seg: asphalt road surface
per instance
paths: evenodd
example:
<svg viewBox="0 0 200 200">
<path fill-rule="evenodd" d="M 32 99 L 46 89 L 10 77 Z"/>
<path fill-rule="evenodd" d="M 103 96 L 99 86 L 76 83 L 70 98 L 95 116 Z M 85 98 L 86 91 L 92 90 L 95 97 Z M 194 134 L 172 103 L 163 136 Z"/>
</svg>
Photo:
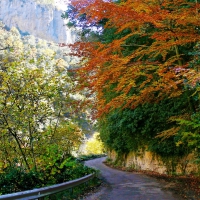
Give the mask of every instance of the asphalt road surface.
<svg viewBox="0 0 200 200">
<path fill-rule="evenodd" d="M 86 161 L 85 164 L 90 167 L 100 170 L 100 176 L 105 182 L 97 191 L 82 198 L 84 200 L 182 200 L 182 198 L 174 194 L 170 191 L 166 191 L 167 182 L 158 180 L 154 178 L 145 175 L 141 173 L 133 172 L 127 172 L 114 169 L 108 167 L 102 163 L 106 159 L 105 158 L 99 158 L 92 160 Z"/>
</svg>

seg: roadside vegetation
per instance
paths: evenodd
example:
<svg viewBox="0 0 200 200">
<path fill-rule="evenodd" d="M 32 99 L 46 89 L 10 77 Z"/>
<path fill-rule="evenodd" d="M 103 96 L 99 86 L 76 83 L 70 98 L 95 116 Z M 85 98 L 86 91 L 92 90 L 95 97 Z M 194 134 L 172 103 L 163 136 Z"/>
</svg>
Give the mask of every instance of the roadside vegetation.
<svg viewBox="0 0 200 200">
<path fill-rule="evenodd" d="M 63 51 L 56 44 L 35 38 L 32 36 L 21 36 L 18 30 L 14 27 L 9 31 L 5 29 L 2 23 L 0 25 L 0 194 L 5 194 L 47 186 L 79 178 L 91 173 L 96 173 L 96 171 L 85 166 L 79 162 L 72 155 L 78 151 L 79 147 L 83 140 L 84 134 L 81 126 L 81 122 L 76 119 L 81 116 L 84 110 L 77 111 L 78 103 L 82 101 L 77 98 L 74 92 L 74 84 L 68 73 L 68 68 L 75 61 L 64 55 Z M 99 184 L 96 178 L 92 185 Z M 87 120 L 82 117 L 82 121 Z"/>
<path fill-rule="evenodd" d="M 172 0 L 157 1 L 151 0 L 133 1 L 129 0 L 109 1 L 98 0 L 92 1 L 85 0 L 81 1 L 73 0 L 66 16 L 70 18 L 70 25 L 82 30 L 80 34 L 81 40 L 70 46 L 74 55 L 80 57 L 82 66 L 74 71 L 75 77 L 79 82 L 78 91 L 87 91 L 88 97 L 88 105 L 94 109 L 93 114 L 97 121 L 97 126 L 106 149 L 117 153 L 117 162 L 124 163 L 124 158 L 131 152 L 139 153 L 143 151 L 149 151 L 160 156 L 167 167 L 167 174 L 176 174 L 176 168 L 181 159 L 185 159 L 185 167 L 182 172 L 186 174 L 188 163 L 197 167 L 195 175 L 199 176 L 200 170 L 200 84 L 199 76 L 200 50 L 199 14 L 200 4 L 197 0 Z M 189 154 L 194 156 L 188 159 Z"/>
</svg>

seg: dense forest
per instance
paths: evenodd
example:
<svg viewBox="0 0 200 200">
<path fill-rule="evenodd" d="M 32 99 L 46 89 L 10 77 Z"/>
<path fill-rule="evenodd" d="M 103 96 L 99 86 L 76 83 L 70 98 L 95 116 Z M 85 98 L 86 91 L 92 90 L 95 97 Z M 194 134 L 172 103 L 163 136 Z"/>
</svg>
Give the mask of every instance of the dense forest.
<svg viewBox="0 0 200 200">
<path fill-rule="evenodd" d="M 191 162 L 200 163 L 200 74 L 199 70 L 200 58 L 200 34 L 199 30 L 200 18 L 200 3 L 196 0 L 128 0 L 109 1 L 97 0 L 84 1 L 73 0 L 66 14 L 71 20 L 69 26 L 74 26 L 81 31 L 81 40 L 70 46 L 74 54 L 81 58 L 81 67 L 75 70 L 74 74 L 80 84 L 77 89 L 87 94 L 89 106 L 93 105 L 93 115 L 97 120 L 97 126 L 100 132 L 100 136 L 108 150 L 114 150 L 120 156 L 145 149 L 165 158 L 169 158 L 173 161 L 191 153 L 195 155 Z"/>
<path fill-rule="evenodd" d="M 83 110 L 79 109 L 77 106 L 81 101 L 81 99 L 74 90 L 74 84 L 69 75 L 68 68 L 78 61 L 66 55 L 67 49 L 60 48 L 58 44 L 37 38 L 31 35 L 21 36 L 18 30 L 14 27 L 9 30 L 5 28 L 3 22 L 0 25 L 0 194 L 4 194 L 21 191 L 68 181 L 78 178 L 95 171 L 78 162 L 74 156 L 78 151 L 80 146 L 83 142 L 85 135 L 84 130 L 84 126 L 87 121 Z"/>
</svg>

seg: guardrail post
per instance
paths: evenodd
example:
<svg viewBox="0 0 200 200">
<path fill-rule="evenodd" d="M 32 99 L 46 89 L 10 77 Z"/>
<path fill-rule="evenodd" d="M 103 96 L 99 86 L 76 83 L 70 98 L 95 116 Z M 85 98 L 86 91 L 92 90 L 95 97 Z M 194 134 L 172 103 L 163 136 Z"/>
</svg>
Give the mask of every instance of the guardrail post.
<svg viewBox="0 0 200 200">
<path fill-rule="evenodd" d="M 89 181 L 88 181 L 84 183 L 87 190 L 89 183 Z"/>
<path fill-rule="evenodd" d="M 70 188 L 70 192 L 73 196 L 74 190 L 73 192 L 73 188 Z"/>
</svg>

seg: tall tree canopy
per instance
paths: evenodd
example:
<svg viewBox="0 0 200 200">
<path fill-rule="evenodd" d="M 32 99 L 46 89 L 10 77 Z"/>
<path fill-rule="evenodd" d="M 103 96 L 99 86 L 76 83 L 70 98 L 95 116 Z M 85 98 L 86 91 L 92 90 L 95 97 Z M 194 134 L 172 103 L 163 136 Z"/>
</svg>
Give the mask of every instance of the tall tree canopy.
<svg viewBox="0 0 200 200">
<path fill-rule="evenodd" d="M 82 32 L 82 40 L 72 45 L 73 54 L 82 58 L 82 66 L 76 72 L 80 83 L 79 89 L 86 91 L 88 96 L 92 95 L 93 104 L 97 111 L 95 114 L 100 120 L 101 127 L 105 128 L 102 136 L 107 143 L 115 147 L 115 140 L 119 143 L 127 137 L 126 131 L 130 133 L 133 142 L 139 134 L 142 135 L 140 131 L 145 132 L 145 134 L 152 133 L 151 138 L 155 138 L 158 133 L 162 132 L 161 137 L 166 138 L 179 134 L 176 143 L 172 138 L 173 148 L 186 142 L 189 146 L 197 147 L 200 149 L 199 127 L 199 101 L 200 97 L 199 90 L 199 46 L 200 34 L 199 30 L 200 18 L 200 3 L 196 0 L 123 0 L 115 1 L 109 0 L 105 1 L 101 0 L 72 0 L 68 15 L 74 25 L 79 27 Z M 163 113 L 162 123 L 166 122 L 169 118 L 170 126 L 165 127 L 161 126 L 157 130 L 149 125 L 152 119 L 155 124 L 157 118 L 147 118 L 142 114 L 147 108 L 147 113 L 151 116 L 151 108 L 155 107 L 154 113 L 159 111 Z M 127 116 L 135 114 L 134 123 Z M 176 104 L 178 98 L 180 98 L 181 105 Z M 143 130 L 138 129 L 142 124 Z M 150 136 L 145 136 L 148 141 Z M 139 122 L 145 120 L 145 124 Z M 119 122 L 119 124 L 113 124 L 113 122 Z M 116 133 L 120 133 L 118 139 Z M 170 146 L 167 142 L 165 147 Z M 148 127 L 149 131 L 143 127 Z M 138 141 L 143 138 L 141 136 Z M 172 148 L 169 152 L 173 152 Z"/>
<path fill-rule="evenodd" d="M 98 115 L 111 109 L 123 106 L 133 108 L 145 101 L 151 102 L 156 100 L 157 101 L 167 95 L 171 97 L 179 95 L 183 90 L 183 76 L 197 76 L 195 69 L 188 68 L 188 62 L 193 58 L 188 54 L 188 50 L 192 48 L 200 39 L 199 30 L 199 9 L 200 5 L 196 1 L 180 0 L 173 1 L 169 0 L 160 1 L 158 0 L 148 0 L 136 1 L 129 0 L 116 2 L 110 1 L 95 0 L 89 1 L 85 0 L 81 1 L 73 0 L 72 5 L 74 6 L 73 10 L 77 12 L 80 19 L 88 19 L 83 23 L 78 23 L 82 25 L 103 24 L 104 29 L 103 32 L 110 30 L 110 38 L 106 38 L 102 37 L 100 42 L 79 42 L 75 44 L 74 49 L 77 55 L 86 58 L 86 64 L 80 69 L 81 75 L 81 81 L 88 81 L 88 88 L 96 92 L 97 96 Z M 108 90 L 118 94 L 110 98 L 105 100 L 105 92 Z"/>
</svg>

